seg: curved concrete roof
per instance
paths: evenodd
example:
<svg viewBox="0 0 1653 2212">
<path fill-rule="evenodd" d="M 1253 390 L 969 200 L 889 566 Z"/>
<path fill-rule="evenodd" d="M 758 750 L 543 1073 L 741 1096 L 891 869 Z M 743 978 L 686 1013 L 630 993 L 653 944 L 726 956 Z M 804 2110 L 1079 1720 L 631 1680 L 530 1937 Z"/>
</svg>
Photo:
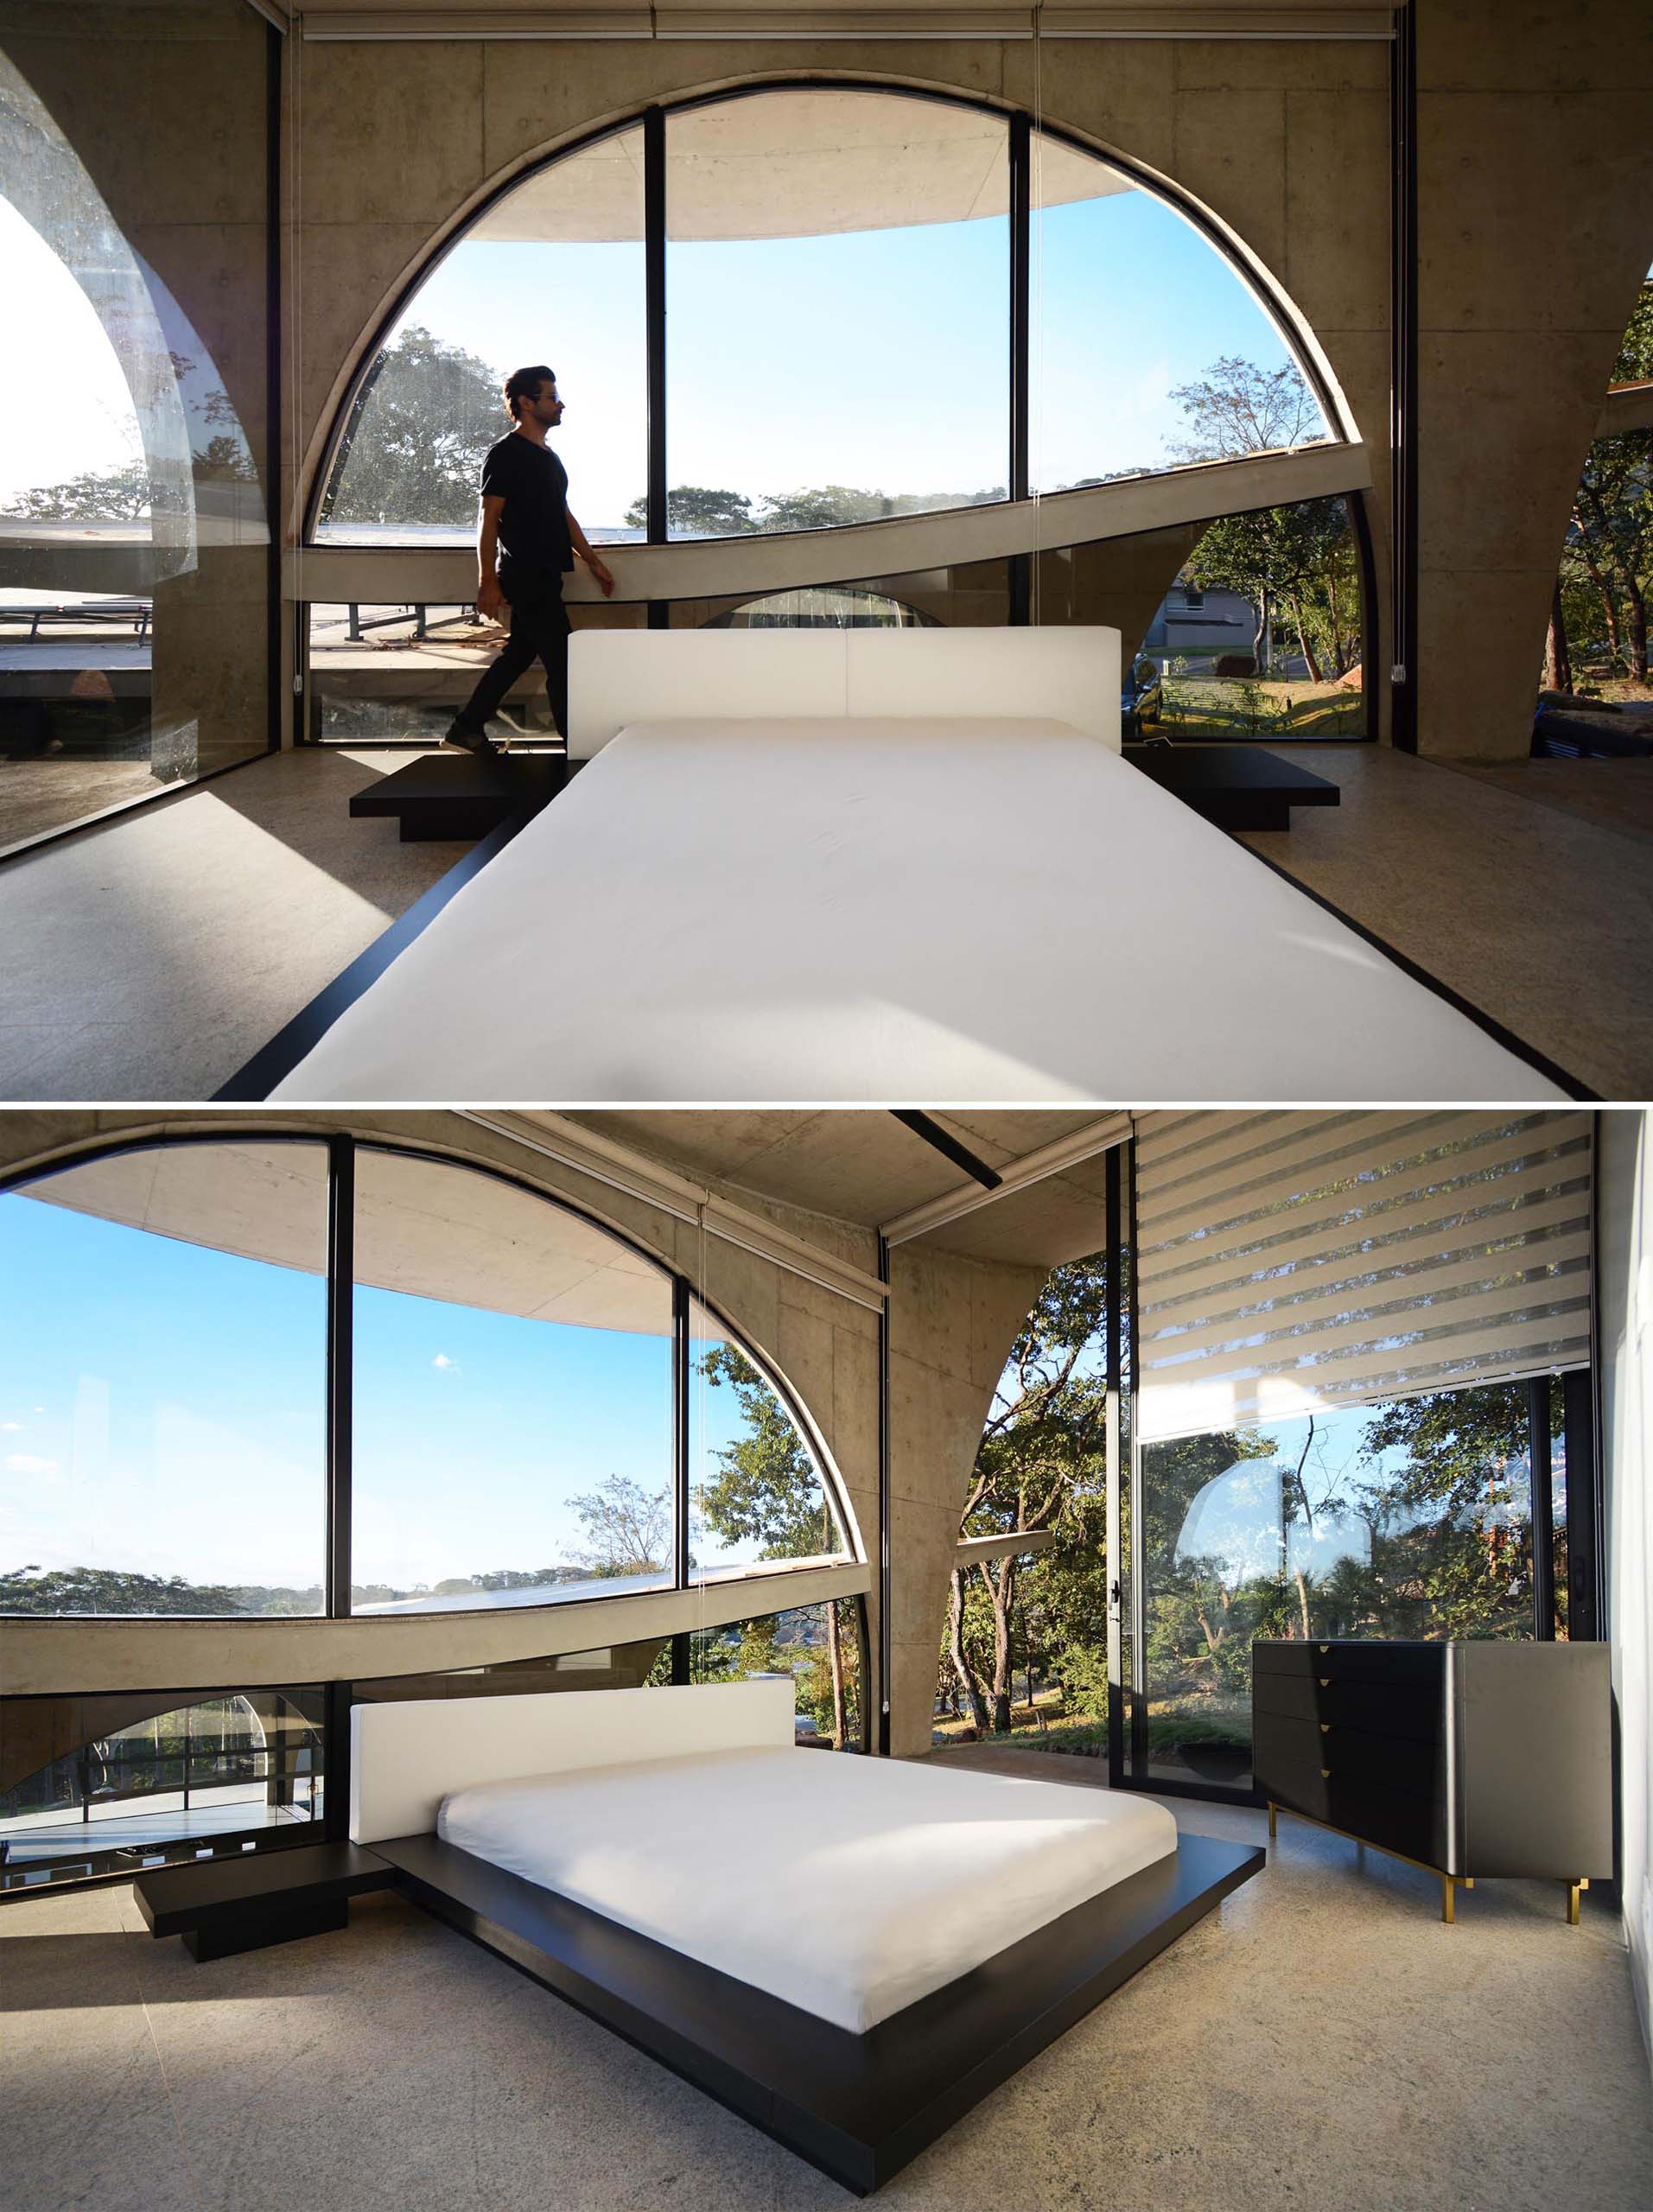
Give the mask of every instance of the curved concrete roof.
<svg viewBox="0 0 1653 2212">
<path fill-rule="evenodd" d="M 667 223 L 671 239 L 683 242 L 820 236 L 1005 216 L 1009 207 L 1006 121 L 1002 116 L 937 100 L 824 87 L 758 92 L 674 115 L 667 131 Z M 502 199 L 465 235 L 480 240 L 594 243 L 642 239 L 643 232 L 643 135 L 635 126 L 540 169 Z M 1033 208 L 1103 197 L 1134 188 L 1129 179 L 1089 155 L 1042 137 L 1035 142 Z"/>
</svg>

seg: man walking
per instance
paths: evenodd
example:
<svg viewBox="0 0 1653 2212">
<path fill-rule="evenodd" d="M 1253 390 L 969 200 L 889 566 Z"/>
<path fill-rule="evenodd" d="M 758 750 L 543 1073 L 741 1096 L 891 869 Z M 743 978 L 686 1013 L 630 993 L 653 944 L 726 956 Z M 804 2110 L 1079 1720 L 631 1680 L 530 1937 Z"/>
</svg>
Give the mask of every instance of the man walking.
<svg viewBox="0 0 1653 2212">
<path fill-rule="evenodd" d="M 478 752 L 493 750 L 485 728 L 512 684 L 539 658 L 545 667 L 551 709 L 559 730 L 566 738 L 569 620 L 563 600 L 563 578 L 577 554 L 607 596 L 613 594 L 614 575 L 593 550 L 567 504 L 568 474 L 545 442 L 565 412 L 551 368 L 540 364 L 515 371 L 505 384 L 504 398 L 515 428 L 488 451 L 482 471 L 477 606 L 483 616 L 496 620 L 507 603 L 510 608 L 510 638 L 447 732 L 447 741 Z"/>
</svg>

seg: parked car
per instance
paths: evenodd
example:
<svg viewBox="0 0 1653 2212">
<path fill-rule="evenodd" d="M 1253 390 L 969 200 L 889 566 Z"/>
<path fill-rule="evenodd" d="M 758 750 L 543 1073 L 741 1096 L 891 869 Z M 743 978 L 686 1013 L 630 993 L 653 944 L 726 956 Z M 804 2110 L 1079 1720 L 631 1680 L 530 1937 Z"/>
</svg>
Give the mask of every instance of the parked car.
<svg viewBox="0 0 1653 2212">
<path fill-rule="evenodd" d="M 1121 713 L 1122 739 L 1139 738 L 1160 725 L 1163 707 L 1163 690 L 1160 670 L 1151 658 L 1138 656 L 1125 672 L 1122 686 Z"/>
</svg>

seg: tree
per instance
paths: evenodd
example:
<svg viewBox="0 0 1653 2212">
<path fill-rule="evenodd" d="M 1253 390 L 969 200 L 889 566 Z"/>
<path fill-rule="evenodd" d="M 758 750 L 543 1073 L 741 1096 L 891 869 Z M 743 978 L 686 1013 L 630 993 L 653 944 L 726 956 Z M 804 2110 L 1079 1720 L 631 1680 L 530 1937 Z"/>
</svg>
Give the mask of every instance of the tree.
<svg viewBox="0 0 1653 2212">
<path fill-rule="evenodd" d="M 792 1559 L 831 1554 L 841 1546 L 832 1509 L 809 1452 L 779 1398 L 753 1363 L 730 1341 L 711 1344 L 699 1360 L 699 1370 L 714 1389 L 727 1388 L 734 1393 L 744 1430 L 715 1454 L 721 1472 L 715 1479 L 695 1488 L 692 1500 L 706 1524 L 726 1542 L 754 1542 L 760 1559 Z M 836 1606 L 827 1608 L 828 1655 L 833 1688 L 832 1729 L 835 1748 L 842 1746 L 846 1728 L 845 1666 Z"/>
<path fill-rule="evenodd" d="M 1099 1533 L 1079 1502 L 1094 1498 L 1105 1475 L 1106 1382 L 1099 1351 L 1109 1299 L 1106 1262 L 1092 1257 L 1060 1267 L 1046 1279 L 1011 1351 L 989 1410 L 959 1527 L 963 1536 L 1029 1532 L 1050 1528 L 1069 1505 L 1080 1509 L 1092 1542 Z M 1010 1728 L 1013 1624 L 1024 1571 L 1022 1559 L 1013 1554 L 976 1568 L 973 1578 L 954 1568 L 946 1645 L 952 1670 L 979 1730 L 986 1732 L 991 1694 L 991 1726 L 997 1732 Z M 992 1659 L 985 1665 L 971 1652 L 969 1614 L 971 1580 L 985 1610 Z"/>
<path fill-rule="evenodd" d="M 748 497 L 728 490 L 689 486 L 672 487 L 667 493 L 668 529 L 672 535 L 722 537 L 751 533 L 758 528 Z M 624 519 L 627 526 L 639 529 L 647 528 L 647 499 L 639 498 L 626 510 Z"/>
<path fill-rule="evenodd" d="M 1313 501 L 1222 518 L 1208 526 L 1188 566 L 1188 576 L 1199 583 L 1235 591 L 1252 603 L 1255 613 L 1254 656 L 1259 671 L 1268 666 L 1275 608 L 1282 602 L 1292 616 L 1299 646 L 1312 682 L 1323 681 L 1322 660 L 1329 660 L 1337 677 L 1346 673 L 1358 632 L 1358 580 L 1351 530 L 1341 500 Z M 1237 356 L 1214 361 L 1202 379 L 1172 391 L 1188 427 L 1185 439 L 1167 448 L 1172 460 L 1186 463 L 1235 458 L 1324 441 L 1325 429 L 1317 401 L 1293 363 L 1268 371 Z"/>
<path fill-rule="evenodd" d="M 1189 428 L 1185 439 L 1167 448 L 1170 459 L 1181 463 L 1208 461 L 1323 442 L 1326 430 L 1319 406 L 1296 365 L 1288 362 L 1270 372 L 1237 356 L 1224 356 L 1211 364 L 1204 378 L 1172 390 L 1169 397 L 1180 407 Z"/>
<path fill-rule="evenodd" d="M 611 1473 L 596 1492 L 571 1499 L 585 1529 L 585 1545 L 574 1556 L 592 1575 L 605 1579 L 664 1572 L 669 1550 L 672 1506 L 667 1493 L 649 1491 L 631 1478 Z"/>
<path fill-rule="evenodd" d="M 144 461 L 133 460 L 117 470 L 84 473 L 57 484 L 29 489 L 16 495 L 12 503 L 12 513 L 22 519 L 80 521 L 97 520 L 137 521 L 151 512 L 151 482 Z"/>
<path fill-rule="evenodd" d="M 1634 429 L 1594 441 L 1587 452 L 1563 553 L 1546 658 L 1545 681 L 1548 689 L 1571 683 L 1569 641 L 1599 640 L 1610 670 L 1621 670 L 1644 687 L 1649 682 L 1648 598 L 1653 591 L 1653 430 Z M 1653 282 L 1643 282 L 1616 358 L 1611 381 L 1618 385 L 1653 379 Z"/>
<path fill-rule="evenodd" d="M 411 523 L 467 527 L 476 520 L 480 464 L 487 450 L 510 428 L 502 410 L 500 376 L 480 357 L 436 338 L 427 328 L 414 324 L 378 356 L 352 410 L 323 517 L 333 522 Z"/>
</svg>

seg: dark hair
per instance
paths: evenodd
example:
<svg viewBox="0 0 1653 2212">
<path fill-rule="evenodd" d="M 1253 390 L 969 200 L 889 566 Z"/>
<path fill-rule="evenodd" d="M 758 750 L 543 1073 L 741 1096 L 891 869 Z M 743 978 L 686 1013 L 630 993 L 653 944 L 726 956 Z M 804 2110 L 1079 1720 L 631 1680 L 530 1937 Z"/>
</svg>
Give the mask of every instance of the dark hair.
<svg viewBox="0 0 1653 2212">
<path fill-rule="evenodd" d="M 536 393 L 542 384 L 555 382 L 555 372 L 544 364 L 519 368 L 510 375 L 503 387 L 505 403 L 513 419 L 519 420 L 518 404 L 521 398 Z"/>
</svg>

